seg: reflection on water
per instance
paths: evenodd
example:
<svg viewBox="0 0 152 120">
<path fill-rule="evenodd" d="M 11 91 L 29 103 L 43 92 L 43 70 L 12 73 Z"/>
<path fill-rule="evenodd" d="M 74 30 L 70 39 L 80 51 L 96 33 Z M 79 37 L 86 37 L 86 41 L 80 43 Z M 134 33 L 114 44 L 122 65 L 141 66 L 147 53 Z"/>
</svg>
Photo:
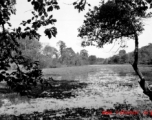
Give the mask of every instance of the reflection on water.
<svg viewBox="0 0 152 120">
<path fill-rule="evenodd" d="M 139 86 L 137 80 L 138 82 L 138 77 L 129 72 L 127 73 L 126 71 L 116 72 L 109 68 L 102 68 L 102 69 L 95 73 L 91 72 L 93 73 L 83 75 L 75 76 L 69 76 L 71 80 L 72 79 L 79 80 L 79 81 L 88 83 L 88 87 L 81 89 L 73 90 L 73 93 L 77 95 L 77 97 L 68 99 L 62 99 L 64 100 L 52 98 L 42 98 L 26 100 L 29 102 L 20 102 L 24 100 L 22 99 L 15 100 L 19 102 L 17 103 L 12 101 L 8 101 L 8 99 L 3 100 L 5 101 L 3 105 L 0 109 L 0 113 L 6 113 L 15 114 L 28 113 L 32 112 L 37 111 L 41 112 L 46 109 L 60 109 L 69 107 L 70 108 L 76 107 L 97 108 L 101 107 L 110 108 L 117 102 L 122 103 L 126 102 L 133 105 L 134 106 L 145 104 L 145 100 L 149 105 L 150 102 L 148 98 L 144 95 L 142 90 Z M 60 79 L 66 79 L 67 76 L 52 76 L 55 78 L 59 80 Z"/>
</svg>

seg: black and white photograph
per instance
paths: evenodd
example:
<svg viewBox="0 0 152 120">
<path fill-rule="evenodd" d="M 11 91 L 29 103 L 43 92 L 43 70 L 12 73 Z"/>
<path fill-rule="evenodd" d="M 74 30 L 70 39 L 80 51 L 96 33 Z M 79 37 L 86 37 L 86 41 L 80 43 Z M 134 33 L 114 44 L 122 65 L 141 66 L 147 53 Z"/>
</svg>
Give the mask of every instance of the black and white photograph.
<svg viewBox="0 0 152 120">
<path fill-rule="evenodd" d="M 0 0 L 0 120 L 152 120 L 152 0 Z"/>
</svg>

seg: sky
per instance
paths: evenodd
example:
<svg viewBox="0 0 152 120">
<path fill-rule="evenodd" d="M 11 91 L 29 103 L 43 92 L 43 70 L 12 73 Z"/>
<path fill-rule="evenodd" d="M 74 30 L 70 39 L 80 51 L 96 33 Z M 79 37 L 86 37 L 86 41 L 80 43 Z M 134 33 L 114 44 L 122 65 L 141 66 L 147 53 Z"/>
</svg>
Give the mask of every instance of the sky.
<svg viewBox="0 0 152 120">
<path fill-rule="evenodd" d="M 57 34 L 56 38 L 49 39 L 48 37 L 44 35 L 44 30 L 45 28 L 40 29 L 39 32 L 41 35 L 40 42 L 44 45 L 49 45 L 57 48 L 57 45 L 56 45 L 59 40 L 61 40 L 65 42 L 67 47 L 71 47 L 75 52 L 80 52 L 80 50 L 85 49 L 87 50 L 89 55 L 96 55 L 97 57 L 106 58 L 107 58 L 116 54 L 118 54 L 119 50 L 123 49 L 121 48 L 120 48 L 118 43 L 114 43 L 110 45 L 106 45 L 102 48 L 97 48 L 94 46 L 85 47 L 81 47 L 81 43 L 83 40 L 79 37 L 77 37 L 78 33 L 78 28 L 83 25 L 83 20 L 85 20 L 84 14 L 85 15 L 89 8 L 92 9 L 95 5 L 98 6 L 100 1 L 101 0 L 87 0 L 91 5 L 91 7 L 87 7 L 86 6 L 85 11 L 79 13 L 78 10 L 74 9 L 73 5 L 71 4 L 76 0 L 59 0 L 59 2 L 60 10 L 56 10 L 51 14 L 53 14 L 53 18 L 57 19 L 57 22 L 55 23 L 55 27 L 57 27 L 58 34 Z M 30 3 L 25 0 L 17 0 L 16 9 L 16 15 L 13 15 L 10 20 L 13 26 L 14 27 L 18 27 L 22 20 L 26 20 L 29 18 L 31 18 L 31 13 L 32 7 Z M 141 47 L 150 44 L 148 43 L 152 43 L 152 31 L 151 33 L 152 25 L 152 19 L 147 19 L 143 21 L 145 25 L 144 27 L 145 29 L 143 32 L 139 37 L 139 47 Z M 129 47 L 124 48 L 122 48 L 126 50 L 126 52 L 130 52 L 134 50 L 134 40 L 128 40 L 124 43 Z"/>
</svg>

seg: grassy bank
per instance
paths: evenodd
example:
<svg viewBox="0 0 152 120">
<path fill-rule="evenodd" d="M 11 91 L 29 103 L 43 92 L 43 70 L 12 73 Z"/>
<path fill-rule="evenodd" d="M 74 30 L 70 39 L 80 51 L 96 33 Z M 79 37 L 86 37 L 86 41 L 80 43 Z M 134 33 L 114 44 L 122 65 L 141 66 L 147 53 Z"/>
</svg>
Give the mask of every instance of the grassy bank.
<svg viewBox="0 0 152 120">
<path fill-rule="evenodd" d="M 78 74 L 76 75 L 81 74 L 86 74 L 91 72 L 95 72 L 105 66 L 100 65 L 102 66 L 100 66 L 96 65 L 98 66 L 95 66 L 91 65 L 93 66 L 89 65 L 87 66 L 77 66 L 69 67 L 55 68 L 50 68 L 52 69 L 48 68 L 44 69 L 43 70 L 44 75 L 52 74 L 53 75 L 67 75 L 70 74 L 68 75 Z"/>
<path fill-rule="evenodd" d="M 123 70 L 125 72 L 134 72 L 134 71 L 131 65 L 129 64 L 124 64 L 120 65 L 114 64 L 113 65 L 111 64 L 109 65 L 94 65 L 78 66 L 69 67 L 55 68 L 49 68 L 43 69 L 43 74 L 45 75 L 49 74 L 56 75 L 66 75 L 71 74 L 69 75 L 74 74 L 84 74 L 92 72 L 96 72 L 96 71 L 104 68 L 108 68 L 107 67 L 112 69 L 113 70 L 117 72 Z M 144 65 L 139 65 L 140 70 L 143 72 L 146 71 L 144 72 L 148 71 L 147 72 L 152 70 L 152 66 Z"/>
<path fill-rule="evenodd" d="M 77 77 L 81 75 L 86 76 L 91 73 L 94 73 L 100 70 L 103 66 L 72 66 L 74 67 L 70 67 L 54 68 L 49 69 L 51 68 L 49 68 L 43 69 L 43 73 L 44 77 L 52 77 L 57 80 L 73 80 Z"/>
<path fill-rule="evenodd" d="M 126 73 L 126 74 L 128 73 L 135 74 L 135 73 L 131 65 L 129 64 L 116 65 L 118 64 L 111 65 L 111 64 L 109 65 L 95 65 L 79 66 L 68 67 L 56 68 L 49 68 L 43 69 L 43 73 L 45 77 L 49 77 L 54 76 L 52 77 L 59 76 L 63 76 L 63 78 L 68 80 L 68 79 L 72 80 L 68 77 L 71 76 L 88 75 L 88 74 L 97 72 L 98 71 L 101 69 L 109 68 L 113 71 L 117 73 Z M 152 66 L 144 65 L 139 65 L 139 68 L 144 75 L 148 78 L 149 81 L 150 77 L 152 77 Z"/>
</svg>

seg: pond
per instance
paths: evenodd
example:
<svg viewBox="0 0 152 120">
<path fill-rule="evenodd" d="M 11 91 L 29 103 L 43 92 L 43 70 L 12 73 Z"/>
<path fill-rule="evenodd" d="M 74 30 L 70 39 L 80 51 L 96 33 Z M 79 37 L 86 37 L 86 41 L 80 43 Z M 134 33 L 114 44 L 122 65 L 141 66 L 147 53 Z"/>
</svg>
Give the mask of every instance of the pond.
<svg viewBox="0 0 152 120">
<path fill-rule="evenodd" d="M 137 107 L 137 106 L 143 108 L 144 105 L 150 109 L 152 108 L 151 102 L 147 96 L 143 94 L 143 92 L 138 83 L 139 79 L 134 73 L 131 66 L 127 65 L 102 65 L 98 66 L 88 66 L 90 69 L 90 67 L 95 69 L 91 71 L 86 74 L 76 74 L 74 77 L 72 73 L 71 76 L 72 79 L 80 82 L 87 83 L 87 86 L 83 88 L 73 89 L 71 91 L 75 96 L 76 97 L 64 98 L 66 99 L 47 98 L 43 98 L 31 99 L 24 97 L 18 97 L 14 94 L 11 98 L 7 98 L 1 99 L 2 106 L 0 108 L 0 114 L 10 114 L 19 115 L 24 113 L 28 114 L 36 111 L 40 112 L 51 109 L 55 110 L 69 108 L 76 108 L 80 107 L 82 108 L 84 107 L 89 109 L 93 108 L 97 109 L 101 107 L 106 108 L 104 109 L 113 108 L 114 104 L 121 103 L 126 103 L 131 105 Z M 54 79 L 65 79 L 65 75 L 53 75 Z M 144 70 L 151 70 L 151 68 L 145 67 Z M 47 77 L 49 76 L 47 73 Z M 68 74 L 69 78 L 70 74 Z M 52 76 L 51 73 L 50 76 Z"/>
</svg>

